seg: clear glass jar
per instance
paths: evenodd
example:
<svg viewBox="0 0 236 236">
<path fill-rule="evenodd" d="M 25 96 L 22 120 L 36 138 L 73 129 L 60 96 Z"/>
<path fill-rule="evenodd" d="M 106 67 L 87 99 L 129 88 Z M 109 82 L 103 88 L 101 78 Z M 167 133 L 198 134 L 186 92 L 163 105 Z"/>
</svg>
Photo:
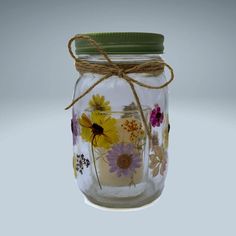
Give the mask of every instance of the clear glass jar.
<svg viewBox="0 0 236 236">
<path fill-rule="evenodd" d="M 163 189 L 167 171 L 168 156 L 167 152 L 168 144 L 169 123 L 168 116 L 168 91 L 167 87 L 160 89 L 149 89 L 136 85 L 135 88 L 142 106 L 142 110 L 151 132 L 151 137 L 147 135 L 144 125 L 135 101 L 134 96 L 128 83 L 124 80 L 113 74 L 113 76 L 99 84 L 91 90 L 88 94 L 73 105 L 71 126 L 73 135 L 73 149 L 74 153 L 73 160 L 74 173 L 79 187 L 89 201 L 97 205 L 112 208 L 129 208 L 140 207 L 153 201 L 159 197 Z M 122 64 L 138 64 L 154 60 L 162 59 L 160 54 L 107 54 L 113 63 Z M 80 75 L 75 85 L 73 99 L 75 99 L 102 77 L 102 75 L 88 72 Z M 159 74 L 141 73 L 133 73 L 129 74 L 130 77 L 140 82 L 154 86 L 159 86 L 167 82 L 164 72 Z M 108 63 L 102 55 L 90 55 L 79 55 L 80 59 L 85 60 L 91 63 L 104 64 Z"/>
</svg>

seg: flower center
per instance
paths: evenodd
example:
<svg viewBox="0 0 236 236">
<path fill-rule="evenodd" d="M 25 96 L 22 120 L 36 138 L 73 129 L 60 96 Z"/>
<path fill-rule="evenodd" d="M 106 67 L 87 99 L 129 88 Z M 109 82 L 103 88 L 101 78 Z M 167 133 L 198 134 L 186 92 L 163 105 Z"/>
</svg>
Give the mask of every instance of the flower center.
<svg viewBox="0 0 236 236">
<path fill-rule="evenodd" d="M 76 136 L 78 135 L 77 127 L 75 122 L 72 118 L 71 120 L 71 130 L 73 135 Z"/>
<path fill-rule="evenodd" d="M 103 108 L 100 104 L 95 104 L 95 110 L 98 110 L 103 111 L 104 110 L 104 106 Z"/>
<path fill-rule="evenodd" d="M 71 120 L 71 130 L 74 135 L 74 126 L 72 118 Z"/>
<path fill-rule="evenodd" d="M 103 134 L 104 129 L 99 125 L 95 123 L 93 123 L 91 129 L 92 127 L 92 131 L 94 135 L 99 135 Z"/>
<path fill-rule="evenodd" d="M 159 120 L 161 118 L 162 114 L 163 113 L 158 112 L 156 115 L 156 118 Z"/>
<path fill-rule="evenodd" d="M 117 166 L 122 169 L 126 169 L 129 168 L 132 162 L 132 155 L 124 154 L 120 155 L 119 154 L 117 161 Z"/>
<path fill-rule="evenodd" d="M 170 131 L 170 124 L 168 124 L 168 134 Z"/>
</svg>

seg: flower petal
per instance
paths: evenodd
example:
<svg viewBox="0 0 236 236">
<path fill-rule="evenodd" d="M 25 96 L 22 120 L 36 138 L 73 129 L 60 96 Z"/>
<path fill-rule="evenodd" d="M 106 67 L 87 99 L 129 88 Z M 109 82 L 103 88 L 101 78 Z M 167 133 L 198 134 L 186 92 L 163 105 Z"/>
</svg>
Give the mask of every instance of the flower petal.
<svg viewBox="0 0 236 236">
<path fill-rule="evenodd" d="M 152 173 L 153 177 L 157 176 L 159 172 L 159 165 L 153 169 Z"/>
<path fill-rule="evenodd" d="M 79 124 L 83 127 L 84 127 L 88 128 L 92 126 L 92 124 L 90 120 L 86 114 L 84 112 L 79 120 Z"/>
</svg>

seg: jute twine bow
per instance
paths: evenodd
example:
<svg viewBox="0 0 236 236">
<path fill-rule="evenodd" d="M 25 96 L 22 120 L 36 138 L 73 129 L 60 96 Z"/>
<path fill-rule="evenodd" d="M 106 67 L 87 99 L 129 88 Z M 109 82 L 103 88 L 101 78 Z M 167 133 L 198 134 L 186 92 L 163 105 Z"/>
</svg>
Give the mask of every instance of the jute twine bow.
<svg viewBox="0 0 236 236">
<path fill-rule="evenodd" d="M 72 101 L 70 105 L 65 108 L 66 110 L 70 108 L 77 102 L 95 88 L 99 84 L 114 75 L 126 81 L 129 85 L 131 89 L 135 99 L 138 110 L 140 114 L 147 134 L 150 140 L 151 136 L 150 130 L 146 121 L 139 98 L 134 85 L 138 85 L 145 88 L 152 89 L 161 89 L 165 87 L 172 82 L 174 78 L 174 74 L 173 70 L 170 65 L 169 65 L 160 59 L 156 60 L 152 60 L 144 63 L 138 64 L 117 64 L 112 62 L 105 51 L 99 46 L 95 40 L 86 35 L 78 35 L 71 38 L 68 43 L 68 49 L 70 54 L 75 61 L 75 66 L 78 71 L 82 74 L 88 72 L 104 75 L 78 97 Z M 103 55 L 107 62 L 106 64 L 91 63 L 91 62 L 77 58 L 74 54 L 72 50 L 72 43 L 76 40 L 84 40 L 88 41 L 91 45 L 95 47 L 98 52 Z M 152 86 L 138 81 L 127 75 L 133 73 L 153 73 L 160 74 L 164 71 L 164 66 L 168 68 L 170 72 L 170 79 L 162 85 L 158 86 Z"/>
</svg>

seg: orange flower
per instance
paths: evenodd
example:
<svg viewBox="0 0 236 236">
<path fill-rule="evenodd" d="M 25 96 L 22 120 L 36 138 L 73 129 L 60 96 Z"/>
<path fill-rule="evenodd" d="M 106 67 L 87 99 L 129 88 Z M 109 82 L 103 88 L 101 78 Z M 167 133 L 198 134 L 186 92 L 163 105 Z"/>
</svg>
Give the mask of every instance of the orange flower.
<svg viewBox="0 0 236 236">
<path fill-rule="evenodd" d="M 133 141 L 134 141 L 139 138 L 143 136 L 144 136 L 144 132 L 142 128 L 142 124 L 136 120 L 133 119 L 131 120 L 126 119 L 122 125 L 121 125 L 126 131 L 130 133 L 130 140 Z"/>
</svg>

